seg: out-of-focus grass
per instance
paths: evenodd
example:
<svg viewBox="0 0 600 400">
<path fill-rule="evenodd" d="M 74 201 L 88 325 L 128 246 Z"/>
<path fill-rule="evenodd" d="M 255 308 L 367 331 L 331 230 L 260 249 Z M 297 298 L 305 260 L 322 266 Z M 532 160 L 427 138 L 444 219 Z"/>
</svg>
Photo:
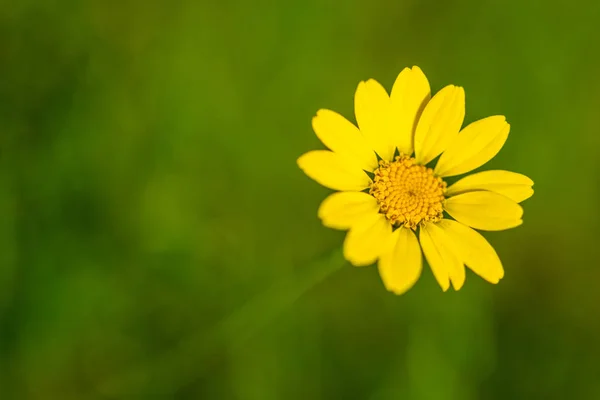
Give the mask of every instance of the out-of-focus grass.
<svg viewBox="0 0 600 400">
<path fill-rule="evenodd" d="M 597 113 L 600 103 L 599 57 L 595 41 L 600 7 L 593 1 L 579 1 L 566 8 L 557 2 L 404 1 L 337 2 L 333 1 L 249 2 L 36 1 L 2 2 L 0 9 L 0 397 L 4 399 L 205 398 L 259 399 L 302 398 L 443 399 L 600 397 L 596 360 L 600 357 L 597 283 L 599 254 L 595 241 L 600 231 Z M 302 152 L 320 146 L 309 125 L 318 108 L 330 108 L 352 117 L 353 93 L 358 81 L 375 77 L 389 89 L 398 71 L 415 63 L 427 73 L 434 91 L 451 82 L 466 87 L 468 122 L 493 114 L 505 114 L 513 129 L 504 150 L 486 168 L 512 169 L 533 177 L 537 194 L 525 203 L 525 224 L 514 231 L 486 234 L 503 260 L 507 275 L 498 287 L 487 284 L 470 273 L 460 293 L 441 293 L 427 269 L 415 289 L 400 298 L 385 292 L 375 269 L 345 267 L 314 286 L 291 305 L 274 295 L 274 309 L 265 304 L 262 329 L 225 338 L 208 353 L 176 350 L 189 341 L 201 348 L 202 338 L 245 306 L 297 275 L 299 282 L 284 299 L 304 284 L 311 261 L 340 245 L 344 234 L 321 227 L 315 209 L 328 192 L 301 174 L 294 161 Z M 160 374 L 156 362 L 171 354 L 176 370 Z M 127 378 L 139 368 L 151 376 Z M 107 379 L 119 381 L 118 388 L 106 386 Z"/>
</svg>

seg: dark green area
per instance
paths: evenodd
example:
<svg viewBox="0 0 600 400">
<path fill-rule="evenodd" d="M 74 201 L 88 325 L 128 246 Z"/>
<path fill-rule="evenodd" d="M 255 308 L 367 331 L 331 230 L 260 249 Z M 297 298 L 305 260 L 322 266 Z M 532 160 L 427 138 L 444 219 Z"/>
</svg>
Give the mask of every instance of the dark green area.
<svg viewBox="0 0 600 400">
<path fill-rule="evenodd" d="M 600 399 L 600 290 L 600 211 L 599 117 L 600 103 L 600 3 L 593 1 L 367 1 L 212 1 L 0 0 L 0 400 L 139 399 L 537 399 Z M 354 91 L 360 79 L 377 78 L 388 90 L 400 69 L 414 64 L 424 69 L 435 92 L 450 82 L 466 87 L 468 122 L 493 114 L 505 114 L 513 127 L 505 148 L 485 168 L 504 168 L 527 174 L 535 181 L 536 195 L 525 203 L 525 225 L 510 231 L 486 234 L 502 258 L 507 276 L 495 287 L 470 274 L 461 292 L 442 293 L 428 268 L 414 290 L 399 298 L 385 291 L 375 267 L 355 268 L 345 264 L 336 250 L 344 234 L 321 227 L 316 215 L 318 204 L 330 192 L 305 177 L 295 165 L 299 154 L 321 146 L 311 130 L 310 119 L 319 108 L 332 108 L 351 118 Z"/>
</svg>

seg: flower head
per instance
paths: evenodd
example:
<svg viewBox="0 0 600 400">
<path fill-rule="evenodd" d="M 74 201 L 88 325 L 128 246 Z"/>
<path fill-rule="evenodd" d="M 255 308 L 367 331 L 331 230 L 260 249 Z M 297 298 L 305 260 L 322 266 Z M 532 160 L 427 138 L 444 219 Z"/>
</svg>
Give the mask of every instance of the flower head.
<svg viewBox="0 0 600 400">
<path fill-rule="evenodd" d="M 330 150 L 309 151 L 298 159 L 299 166 L 308 176 L 324 186 L 338 191 L 325 198 L 317 213 L 325 226 L 348 231 L 344 243 L 344 257 L 355 266 L 365 266 L 378 261 L 379 272 L 387 289 L 397 294 L 404 293 L 416 283 L 422 271 L 422 251 L 436 279 L 444 291 L 451 285 L 458 291 L 465 281 L 465 265 L 488 282 L 497 283 L 504 275 L 503 267 L 493 247 L 474 229 L 494 231 L 512 228 L 521 224 L 523 211 L 519 203 L 533 195 L 532 180 L 523 175 L 503 170 L 484 171 L 469 175 L 448 186 L 444 179 L 469 172 L 483 165 L 497 154 L 507 139 L 510 127 L 503 116 L 493 116 L 476 121 L 461 129 L 465 113 L 464 88 L 448 85 L 431 98 L 429 81 L 417 66 L 403 70 L 396 79 L 390 96 L 378 82 L 371 80 L 359 83 L 355 96 L 355 114 L 358 127 L 340 115 L 330 110 L 319 110 L 313 121 L 313 128 L 317 136 Z M 434 168 L 427 165 L 439 156 Z"/>
</svg>

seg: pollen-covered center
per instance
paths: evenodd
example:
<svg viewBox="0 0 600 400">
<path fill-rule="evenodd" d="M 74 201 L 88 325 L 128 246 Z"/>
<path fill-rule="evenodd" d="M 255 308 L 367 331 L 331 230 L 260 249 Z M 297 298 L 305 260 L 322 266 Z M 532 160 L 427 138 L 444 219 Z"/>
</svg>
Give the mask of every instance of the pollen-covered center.
<svg viewBox="0 0 600 400">
<path fill-rule="evenodd" d="M 381 160 L 378 167 L 374 172 L 375 177 L 369 193 L 377 199 L 380 207 L 380 212 L 394 225 L 415 229 L 418 224 L 430 221 L 434 222 L 442 219 L 443 211 L 442 205 L 447 184 L 440 178 L 434 176 L 432 169 L 415 163 L 415 159 L 410 157 L 401 155 L 396 157 L 395 161 L 391 162 Z"/>
</svg>

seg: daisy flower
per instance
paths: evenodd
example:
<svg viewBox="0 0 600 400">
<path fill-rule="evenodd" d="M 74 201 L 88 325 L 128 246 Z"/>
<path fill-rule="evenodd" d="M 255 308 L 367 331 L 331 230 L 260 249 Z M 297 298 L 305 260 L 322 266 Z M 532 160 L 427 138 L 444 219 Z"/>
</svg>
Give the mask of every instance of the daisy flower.
<svg viewBox="0 0 600 400">
<path fill-rule="evenodd" d="M 448 85 L 432 97 L 428 80 L 417 66 L 405 69 L 398 75 L 390 94 L 375 80 L 360 82 L 354 96 L 355 114 L 358 127 L 336 112 L 323 109 L 318 111 L 312 122 L 315 133 L 329 150 L 312 150 L 298 158 L 298 165 L 309 177 L 324 186 L 337 191 L 325 199 L 319 207 L 318 216 L 326 227 L 347 231 L 343 247 L 344 257 L 354 266 L 365 266 L 378 262 L 379 272 L 386 289 L 400 295 L 412 287 L 421 275 L 423 253 L 438 283 L 445 292 L 451 284 L 458 291 L 465 281 L 465 265 L 482 278 L 497 284 L 504 274 L 502 265 L 494 249 L 481 234 L 474 230 L 495 231 L 516 227 L 522 223 L 523 208 L 518 204 L 533 195 L 532 180 L 522 174 L 501 170 L 484 171 L 469 175 L 448 186 L 444 179 L 469 172 L 483 165 L 497 154 L 507 139 L 510 128 L 504 116 L 492 116 L 476 121 L 461 129 L 465 114 L 465 96 L 463 87 Z M 435 166 L 427 166 L 440 155 Z"/>
</svg>

